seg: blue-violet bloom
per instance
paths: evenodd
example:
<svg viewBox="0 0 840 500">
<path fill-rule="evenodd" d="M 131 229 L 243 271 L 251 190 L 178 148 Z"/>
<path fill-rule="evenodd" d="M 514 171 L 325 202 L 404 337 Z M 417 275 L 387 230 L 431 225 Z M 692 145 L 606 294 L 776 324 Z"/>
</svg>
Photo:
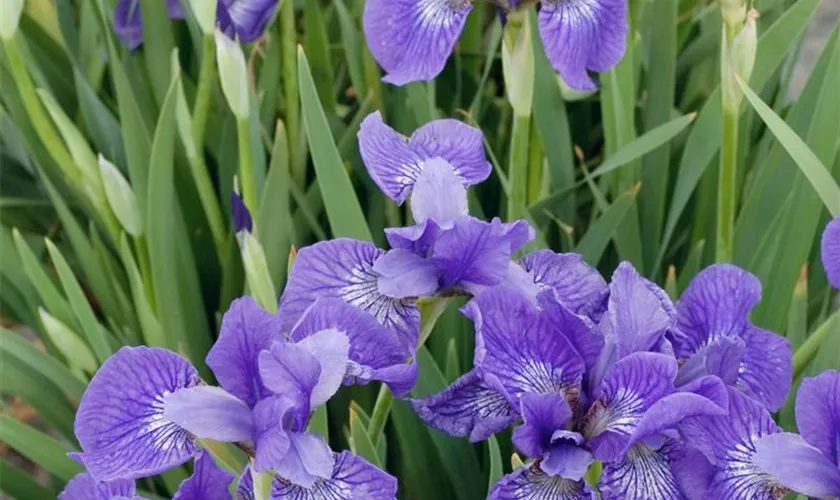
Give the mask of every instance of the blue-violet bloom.
<svg viewBox="0 0 840 500">
<path fill-rule="evenodd" d="M 830 222 L 826 227 L 823 234 L 821 242 L 821 254 L 822 260 L 828 280 L 832 287 L 840 290 L 840 216 Z"/>
</svg>

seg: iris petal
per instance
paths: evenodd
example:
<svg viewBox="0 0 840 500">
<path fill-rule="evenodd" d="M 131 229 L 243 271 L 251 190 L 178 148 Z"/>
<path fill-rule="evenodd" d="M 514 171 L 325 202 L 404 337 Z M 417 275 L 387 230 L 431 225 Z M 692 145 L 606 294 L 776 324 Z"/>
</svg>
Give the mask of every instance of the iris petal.
<svg viewBox="0 0 840 500">
<path fill-rule="evenodd" d="M 393 477 L 359 457 L 348 452 L 342 452 L 334 456 L 334 463 L 331 475 L 327 478 L 316 481 L 309 489 L 278 479 L 274 481 L 270 498 L 272 500 L 353 500 L 357 499 L 376 500 L 394 500 L 397 490 L 397 480 Z"/>
</svg>

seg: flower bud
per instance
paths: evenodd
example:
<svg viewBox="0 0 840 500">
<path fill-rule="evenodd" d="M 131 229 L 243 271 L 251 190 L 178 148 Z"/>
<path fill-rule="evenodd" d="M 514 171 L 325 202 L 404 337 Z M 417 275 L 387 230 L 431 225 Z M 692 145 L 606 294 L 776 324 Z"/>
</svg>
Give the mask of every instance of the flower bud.
<svg viewBox="0 0 840 500">
<path fill-rule="evenodd" d="M 756 21 L 758 14 L 756 10 L 751 10 L 747 16 L 745 24 L 725 50 L 722 59 L 722 85 L 724 109 L 729 112 L 737 112 L 744 94 L 735 80 L 735 75 L 739 75 L 744 82 L 749 82 L 754 66 L 757 48 L 757 30 Z"/>
<path fill-rule="evenodd" d="M 265 309 L 271 312 L 275 312 L 277 308 L 277 302 L 276 289 L 272 280 L 263 248 L 258 239 L 252 234 L 253 228 L 253 221 L 249 211 L 237 193 L 231 193 L 231 207 L 234 228 L 239 245 L 247 282 L 251 294 L 257 302 Z"/>
<path fill-rule="evenodd" d="M 532 107 L 534 84 L 534 57 L 530 23 L 527 10 L 509 12 L 503 33 L 502 54 L 503 71 L 507 96 L 515 113 L 520 116 L 530 116 Z"/>
<path fill-rule="evenodd" d="M 24 6 L 24 0 L 2 0 L 0 3 L 0 38 L 5 39 L 11 39 L 16 33 L 18 28 L 19 22 Z"/>
<path fill-rule="evenodd" d="M 740 28 L 747 18 L 747 4 L 746 0 L 719 0 L 721 8 L 721 12 L 724 23 L 731 29 L 736 29 Z"/>
<path fill-rule="evenodd" d="M 110 162 L 101 155 L 98 156 L 99 170 L 107 201 L 117 219 L 127 233 L 133 236 L 140 236 L 143 232 L 142 221 L 133 189 L 118 169 Z"/>
<path fill-rule="evenodd" d="M 248 73 L 244 55 L 238 43 L 225 36 L 221 31 L 216 30 L 215 34 L 218 70 L 224 96 L 237 120 L 247 120 L 249 115 L 249 92 Z"/>
<path fill-rule="evenodd" d="M 190 7 L 199 27 L 206 36 L 214 33 L 216 20 L 216 14 L 217 2 L 213 0 L 189 0 Z"/>
<path fill-rule="evenodd" d="M 91 350 L 78 334 L 74 332 L 66 325 L 58 319 L 51 315 L 44 309 L 39 307 L 38 312 L 45 332 L 56 347 L 68 361 L 71 369 L 74 373 L 83 377 L 85 372 L 94 373 L 98 366 Z"/>
</svg>

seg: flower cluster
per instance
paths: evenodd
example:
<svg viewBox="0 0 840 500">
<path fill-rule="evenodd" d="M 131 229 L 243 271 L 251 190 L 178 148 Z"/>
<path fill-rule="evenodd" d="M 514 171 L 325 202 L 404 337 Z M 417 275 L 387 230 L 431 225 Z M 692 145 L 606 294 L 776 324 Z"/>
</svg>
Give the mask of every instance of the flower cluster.
<svg viewBox="0 0 840 500">
<path fill-rule="evenodd" d="M 370 50 L 376 60 L 387 71 L 386 82 L 401 85 L 420 80 L 431 80 L 440 73 L 455 45 L 473 7 L 473 0 L 368 0 L 365 6 L 363 26 Z M 581 90 L 592 90 L 597 86 L 587 71 L 607 71 L 621 59 L 624 53 L 628 27 L 627 20 L 627 0 L 541 0 L 538 20 L 539 31 L 550 63 L 571 87 Z M 499 9 L 503 17 L 534 1 L 521 0 L 488 0 Z"/>
<path fill-rule="evenodd" d="M 817 497 L 840 495 L 837 442 L 840 417 L 840 373 L 830 372 L 803 381 L 795 409 L 801 435 L 782 433 L 769 414 L 784 405 L 792 379 L 792 352 L 787 339 L 750 323 L 749 312 L 761 299 L 761 284 L 752 274 L 728 264 L 710 266 L 697 275 L 675 305 L 664 291 L 626 263 L 620 264 L 608 282 L 578 255 L 539 250 L 511 260 L 535 235 L 528 222 L 483 221 L 468 214 L 467 188 L 488 178 L 490 171 L 479 130 L 453 120 L 432 121 L 406 138 L 389 127 L 376 112 L 363 121 L 359 135 L 360 151 L 373 181 L 398 205 L 409 200 L 414 226 L 386 229 L 390 251 L 351 238 L 321 242 L 299 250 L 276 314 L 265 311 L 247 296 L 233 302 L 224 316 L 220 335 L 206 359 L 221 387 L 205 384 L 195 367 L 179 355 L 161 348 L 123 347 L 100 368 L 82 399 L 74 427 L 83 451 L 74 455 L 88 470 L 69 483 L 61 498 L 137 498 L 133 482 L 195 459 L 194 474 L 181 485 L 176 499 L 225 498 L 234 475 L 217 467 L 201 440 L 233 442 L 250 454 L 250 465 L 240 474 L 237 498 L 253 498 L 253 477 L 271 479 L 271 498 L 387 499 L 396 496 L 396 479 L 349 452 L 334 453 L 320 435 L 306 431 L 313 411 L 344 385 L 382 381 L 399 397 L 407 395 L 418 378 L 414 355 L 421 341 L 418 299 L 459 295 L 472 297 L 460 311 L 475 324 L 474 368 L 439 393 L 409 401 L 416 414 L 431 427 L 476 443 L 513 425 L 513 444 L 529 460 L 491 487 L 490 499 L 554 498 L 571 499 L 780 499 L 789 489 Z M 831 283 L 837 286 L 840 222 L 834 220 L 823 238 L 823 257 Z M 246 208 L 233 198 L 236 230 L 250 232 L 254 227 Z"/>
<path fill-rule="evenodd" d="M 255 41 L 262 34 L 273 15 L 279 0 L 202 0 L 216 5 L 216 21 L 221 31 L 232 38 L 237 37 L 243 42 L 248 43 Z M 115 9 L 114 16 L 114 29 L 121 41 L 131 50 L 138 48 L 143 40 L 143 30 L 140 4 L 140 0 L 120 0 Z M 173 19 L 181 19 L 185 17 L 179 0 L 165 0 L 169 17 Z"/>
</svg>

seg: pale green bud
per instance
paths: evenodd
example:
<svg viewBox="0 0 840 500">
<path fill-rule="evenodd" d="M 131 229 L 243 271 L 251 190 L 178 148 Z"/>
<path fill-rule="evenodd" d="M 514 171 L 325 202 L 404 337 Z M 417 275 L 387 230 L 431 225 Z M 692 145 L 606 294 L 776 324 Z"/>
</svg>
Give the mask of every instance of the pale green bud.
<svg viewBox="0 0 840 500">
<path fill-rule="evenodd" d="M 133 189 L 118 169 L 100 154 L 98 159 L 100 175 L 108 203 L 120 224 L 129 235 L 138 236 L 143 233 L 143 227 L 139 209 Z"/>
<path fill-rule="evenodd" d="M 276 312 L 277 302 L 276 289 L 270 274 L 263 248 L 257 238 L 246 229 L 236 234 L 239 242 L 247 283 L 251 294 L 260 306 L 271 312 Z"/>
<path fill-rule="evenodd" d="M 507 96 L 515 113 L 520 116 L 530 116 L 532 108 L 534 84 L 534 57 L 530 23 L 527 10 L 510 13 L 504 29 L 502 48 L 502 55 L 503 71 Z"/>
<path fill-rule="evenodd" d="M 11 39 L 17 32 L 21 15 L 24 7 L 24 0 L 0 0 L 0 38 L 5 39 Z"/>
<path fill-rule="evenodd" d="M 738 29 L 746 21 L 747 15 L 747 0 L 720 0 L 721 12 L 724 23 L 731 29 Z"/>
<path fill-rule="evenodd" d="M 238 120 L 247 120 L 249 115 L 249 92 L 248 73 L 244 55 L 239 44 L 227 37 L 217 29 L 215 34 L 218 70 L 223 93 L 232 111 Z"/>
<path fill-rule="evenodd" d="M 205 35 L 213 34 L 215 29 L 217 1 L 215 0 L 189 0 L 190 7 L 199 27 Z"/>
<path fill-rule="evenodd" d="M 47 311 L 39 307 L 38 311 L 44 330 L 58 350 L 62 353 L 67 360 L 73 372 L 84 379 L 84 372 L 92 373 L 96 371 L 98 365 L 94 356 L 91 350 L 82 338 L 70 328 L 58 319 L 49 314 Z"/>
<path fill-rule="evenodd" d="M 743 98 L 743 93 L 735 78 L 737 74 L 743 81 L 749 82 L 754 66 L 757 48 L 757 30 L 756 21 L 758 14 L 756 10 L 751 10 L 747 16 L 745 24 L 725 50 L 722 59 L 722 89 L 724 110 L 731 112 L 737 112 Z"/>
</svg>

